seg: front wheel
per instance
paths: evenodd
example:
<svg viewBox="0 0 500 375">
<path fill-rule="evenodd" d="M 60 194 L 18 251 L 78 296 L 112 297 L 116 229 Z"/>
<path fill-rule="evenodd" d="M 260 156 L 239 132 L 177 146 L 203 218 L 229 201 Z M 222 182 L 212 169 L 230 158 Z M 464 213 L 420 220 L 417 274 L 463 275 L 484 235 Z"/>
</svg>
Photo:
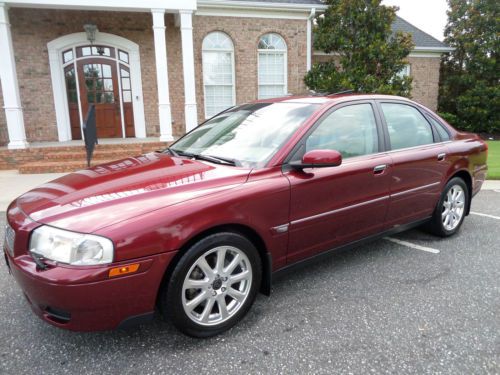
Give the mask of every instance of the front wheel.
<svg viewBox="0 0 500 375">
<path fill-rule="evenodd" d="M 469 198 L 469 192 L 466 184 L 461 178 L 455 177 L 450 180 L 446 185 L 443 191 L 441 198 L 427 227 L 431 233 L 444 237 L 451 236 L 457 232 L 462 224 L 465 217 L 466 209 Z"/>
<path fill-rule="evenodd" d="M 253 303 L 260 285 L 261 277 L 261 263 L 257 250 L 249 240 L 241 235 L 234 233 L 217 233 L 204 238 L 189 248 L 174 269 L 166 291 L 161 297 L 160 301 L 162 310 L 170 317 L 177 328 L 188 335 L 198 337 L 209 337 L 220 333 L 228 329 L 241 320 Z"/>
</svg>

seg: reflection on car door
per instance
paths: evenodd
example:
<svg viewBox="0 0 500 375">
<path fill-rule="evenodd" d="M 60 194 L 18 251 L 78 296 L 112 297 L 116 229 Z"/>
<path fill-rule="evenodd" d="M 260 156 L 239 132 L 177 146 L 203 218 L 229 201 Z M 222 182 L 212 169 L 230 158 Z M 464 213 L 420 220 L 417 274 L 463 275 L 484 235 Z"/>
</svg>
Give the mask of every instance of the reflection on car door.
<svg viewBox="0 0 500 375">
<path fill-rule="evenodd" d="M 448 160 L 446 143 L 439 142 L 439 136 L 419 110 L 411 105 L 399 102 L 379 102 L 388 140 L 386 144 L 390 144 L 393 168 L 392 172 L 391 195 L 388 212 L 386 220 L 387 228 L 419 220 L 431 216 L 440 196 L 442 190 L 443 178 L 450 165 Z"/>
<path fill-rule="evenodd" d="M 300 160 L 305 152 L 317 149 L 338 150 L 343 156 L 343 164 L 337 167 L 319 168 L 307 168 L 303 170 L 284 169 L 284 173 L 291 183 L 291 196 L 288 263 L 293 262 L 313 255 L 317 253 L 378 232 L 383 226 L 388 204 L 391 167 L 391 158 L 383 152 L 383 142 L 380 125 L 376 120 L 372 102 L 362 102 L 358 104 L 349 104 L 334 108 L 319 120 L 292 152 L 291 161 Z"/>
</svg>

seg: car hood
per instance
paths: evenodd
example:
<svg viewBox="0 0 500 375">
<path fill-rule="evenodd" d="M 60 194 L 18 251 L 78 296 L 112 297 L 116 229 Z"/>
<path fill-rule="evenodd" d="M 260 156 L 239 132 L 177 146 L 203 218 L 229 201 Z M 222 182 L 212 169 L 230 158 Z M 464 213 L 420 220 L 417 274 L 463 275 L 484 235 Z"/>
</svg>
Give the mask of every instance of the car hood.
<svg viewBox="0 0 500 375">
<path fill-rule="evenodd" d="M 245 182 L 251 170 L 174 157 L 160 153 L 150 153 L 141 156 L 119 160 L 72 173 L 42 185 L 17 198 L 17 206 L 28 216 L 36 222 L 79 232 L 90 233 L 106 226 L 158 209 L 234 187 Z"/>
</svg>

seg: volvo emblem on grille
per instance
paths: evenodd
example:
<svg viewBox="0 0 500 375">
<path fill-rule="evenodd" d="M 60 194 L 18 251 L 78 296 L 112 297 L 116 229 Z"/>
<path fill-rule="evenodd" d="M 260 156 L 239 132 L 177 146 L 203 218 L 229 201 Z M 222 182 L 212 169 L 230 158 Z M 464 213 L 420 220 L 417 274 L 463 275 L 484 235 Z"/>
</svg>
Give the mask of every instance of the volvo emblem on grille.
<svg viewBox="0 0 500 375">
<path fill-rule="evenodd" d="M 9 252 L 12 257 L 14 254 L 14 249 L 15 231 L 8 225 L 6 225 L 5 230 L 5 246 Z"/>
</svg>

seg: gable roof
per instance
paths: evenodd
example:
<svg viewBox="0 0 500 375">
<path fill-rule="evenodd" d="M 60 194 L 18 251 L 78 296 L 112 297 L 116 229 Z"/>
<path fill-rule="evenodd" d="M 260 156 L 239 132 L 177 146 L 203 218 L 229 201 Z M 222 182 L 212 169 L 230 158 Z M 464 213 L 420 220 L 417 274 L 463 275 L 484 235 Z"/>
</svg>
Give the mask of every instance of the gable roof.
<svg viewBox="0 0 500 375">
<path fill-rule="evenodd" d="M 397 15 L 395 20 L 391 26 L 393 33 L 399 31 L 411 34 L 416 50 L 434 50 L 438 52 L 441 51 L 445 52 L 451 50 L 446 44 L 442 42 L 430 35 L 421 30 L 400 17 Z"/>
</svg>

